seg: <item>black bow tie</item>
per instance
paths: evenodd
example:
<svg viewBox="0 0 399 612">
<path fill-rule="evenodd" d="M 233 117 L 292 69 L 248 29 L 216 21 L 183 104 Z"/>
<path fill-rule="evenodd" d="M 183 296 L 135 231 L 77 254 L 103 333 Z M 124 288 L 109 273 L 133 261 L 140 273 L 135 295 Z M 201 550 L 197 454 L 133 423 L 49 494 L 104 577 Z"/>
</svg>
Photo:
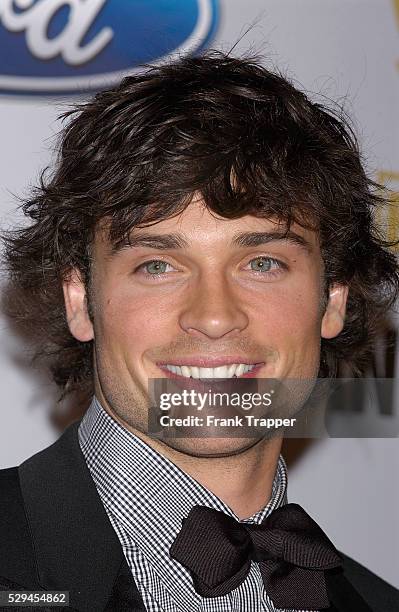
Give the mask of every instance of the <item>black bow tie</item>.
<svg viewBox="0 0 399 612">
<path fill-rule="evenodd" d="M 170 555 L 190 571 L 197 593 L 204 597 L 216 597 L 225 595 L 240 585 L 245 579 L 250 569 L 251 561 L 258 562 L 266 591 L 276 607 L 317 610 L 329 607 L 324 571 L 340 566 L 342 562 L 336 549 L 323 531 L 301 506 L 291 503 L 274 510 L 260 525 L 241 523 L 221 512 L 204 506 L 195 506 L 183 521 L 183 526 L 170 549 Z"/>
</svg>

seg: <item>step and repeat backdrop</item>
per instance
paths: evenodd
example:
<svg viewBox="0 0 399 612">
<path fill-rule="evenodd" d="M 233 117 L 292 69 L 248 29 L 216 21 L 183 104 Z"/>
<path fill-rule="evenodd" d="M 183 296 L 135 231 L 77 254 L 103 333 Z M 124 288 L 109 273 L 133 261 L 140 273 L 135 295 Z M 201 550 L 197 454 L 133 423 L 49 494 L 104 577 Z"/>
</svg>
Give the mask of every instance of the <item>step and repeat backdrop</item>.
<svg viewBox="0 0 399 612">
<path fill-rule="evenodd" d="M 0 0 L 0 223 L 4 230 L 22 221 L 17 202 L 37 181 L 41 169 L 53 159 L 59 125 L 57 117 L 69 104 L 115 82 L 144 62 L 157 62 L 170 53 L 196 53 L 207 47 L 229 50 L 235 44 L 235 56 L 249 50 L 263 55 L 265 66 L 283 71 L 299 88 L 321 101 L 335 101 L 343 105 L 353 121 L 361 144 L 365 163 L 370 176 L 390 187 L 392 204 L 383 211 L 381 220 L 390 240 L 399 236 L 399 213 L 395 203 L 399 190 L 399 133 L 397 115 L 399 104 L 399 0 L 214 0 Z M 288 498 L 303 505 L 320 522 L 337 546 L 399 588 L 399 449 L 397 433 L 399 395 L 397 386 L 387 405 L 355 406 L 358 414 L 371 409 L 375 424 L 374 437 L 348 437 L 350 430 L 341 437 L 287 444 L 286 452 L 290 465 Z M 56 439 L 69 418 L 56 407 L 56 390 L 44 373 L 31 368 L 26 344 L 14 332 L 3 316 L 0 333 L 0 386 L 2 398 L 0 424 L 0 468 L 17 464 Z M 398 379 L 397 315 L 393 314 L 379 340 L 370 376 Z"/>
</svg>

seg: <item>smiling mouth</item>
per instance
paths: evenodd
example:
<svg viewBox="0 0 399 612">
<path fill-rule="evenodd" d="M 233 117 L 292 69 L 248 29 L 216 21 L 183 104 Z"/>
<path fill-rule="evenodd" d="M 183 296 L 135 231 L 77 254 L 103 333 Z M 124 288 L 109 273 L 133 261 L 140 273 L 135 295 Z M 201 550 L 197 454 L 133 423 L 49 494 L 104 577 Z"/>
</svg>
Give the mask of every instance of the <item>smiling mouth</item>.
<svg viewBox="0 0 399 612">
<path fill-rule="evenodd" d="M 186 378 L 201 379 L 227 379 L 248 377 L 253 376 L 255 372 L 259 370 L 263 363 L 246 364 L 242 363 L 231 363 L 227 364 L 223 364 L 216 367 L 202 367 L 191 365 L 159 364 L 157 365 L 170 376 L 174 377 L 175 376 Z"/>
</svg>

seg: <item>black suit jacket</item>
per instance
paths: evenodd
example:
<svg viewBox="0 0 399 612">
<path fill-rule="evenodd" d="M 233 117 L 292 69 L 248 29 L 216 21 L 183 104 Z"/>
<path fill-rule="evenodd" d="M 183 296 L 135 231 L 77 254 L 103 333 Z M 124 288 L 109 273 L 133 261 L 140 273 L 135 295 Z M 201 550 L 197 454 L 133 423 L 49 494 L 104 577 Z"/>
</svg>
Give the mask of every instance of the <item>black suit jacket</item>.
<svg viewBox="0 0 399 612">
<path fill-rule="evenodd" d="M 78 423 L 74 423 L 53 445 L 24 462 L 20 467 L 0 471 L 0 590 L 61 590 L 70 592 L 70 608 L 21 608 L 21 610 L 51 610 L 72 609 L 81 612 L 109 612 L 146 611 L 143 602 L 123 554 L 121 546 L 108 518 L 88 469 L 78 441 Z M 332 604 L 327 612 L 399 612 L 399 592 L 355 561 L 344 555 L 344 570 L 328 572 L 327 586 Z M 13 609 L 0 607 L 1 612 L 9 612 Z"/>
</svg>

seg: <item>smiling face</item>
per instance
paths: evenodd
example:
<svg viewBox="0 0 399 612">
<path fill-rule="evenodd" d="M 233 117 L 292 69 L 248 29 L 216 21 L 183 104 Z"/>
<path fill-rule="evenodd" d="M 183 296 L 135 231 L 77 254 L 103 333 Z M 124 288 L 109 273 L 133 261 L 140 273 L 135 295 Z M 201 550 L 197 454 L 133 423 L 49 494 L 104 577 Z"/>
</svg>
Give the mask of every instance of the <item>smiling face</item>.
<svg viewBox="0 0 399 612">
<path fill-rule="evenodd" d="M 126 426 L 145 435 L 147 431 L 148 379 L 181 376 L 254 376 L 268 378 L 314 378 L 318 375 L 321 337 L 332 338 L 342 331 L 348 288 L 338 285 L 331 287 L 326 305 L 323 278 L 324 267 L 316 234 L 295 224 L 291 226 L 290 234 L 284 238 L 284 227 L 278 223 L 248 215 L 232 220 L 217 217 L 207 209 L 198 197 L 179 215 L 145 228 L 134 228 L 129 243 L 113 253 L 105 231 L 98 232 L 94 243 L 90 299 L 94 321 L 87 314 L 85 288 L 75 270 L 64 284 L 64 294 L 69 326 L 72 334 L 81 341 L 94 340 L 95 372 L 95 393 L 105 409 Z M 245 439 L 184 439 L 168 440 L 169 445 L 193 455 L 214 455 L 238 452 L 256 441 Z"/>
</svg>

